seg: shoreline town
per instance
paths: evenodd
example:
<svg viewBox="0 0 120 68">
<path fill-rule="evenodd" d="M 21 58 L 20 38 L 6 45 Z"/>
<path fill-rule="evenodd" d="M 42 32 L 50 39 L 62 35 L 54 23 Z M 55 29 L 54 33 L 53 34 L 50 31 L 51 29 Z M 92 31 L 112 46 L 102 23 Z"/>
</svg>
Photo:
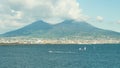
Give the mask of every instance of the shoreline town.
<svg viewBox="0 0 120 68">
<path fill-rule="evenodd" d="M 120 40 L 118 39 L 95 39 L 89 40 L 91 39 L 88 40 L 84 39 L 86 40 L 81 39 L 77 40 L 79 39 L 47 39 L 33 38 L 0 38 L 0 44 L 120 44 Z"/>
</svg>

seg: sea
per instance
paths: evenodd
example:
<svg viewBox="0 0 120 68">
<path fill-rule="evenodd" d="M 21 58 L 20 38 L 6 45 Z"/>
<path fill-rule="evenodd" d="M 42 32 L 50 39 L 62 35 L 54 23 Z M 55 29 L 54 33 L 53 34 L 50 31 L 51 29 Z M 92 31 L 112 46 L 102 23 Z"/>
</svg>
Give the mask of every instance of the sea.
<svg viewBox="0 0 120 68">
<path fill-rule="evenodd" d="M 41 45 L 43 44 L 37 45 L 16 45 L 18 44 L 14 45 L 10 44 L 11 45 L 6 45 L 0 46 L 0 68 L 120 68 L 120 44 L 101 44 L 87 45 L 67 44 L 63 45 L 65 44 L 60 45 L 62 44 L 51 44 Z"/>
</svg>

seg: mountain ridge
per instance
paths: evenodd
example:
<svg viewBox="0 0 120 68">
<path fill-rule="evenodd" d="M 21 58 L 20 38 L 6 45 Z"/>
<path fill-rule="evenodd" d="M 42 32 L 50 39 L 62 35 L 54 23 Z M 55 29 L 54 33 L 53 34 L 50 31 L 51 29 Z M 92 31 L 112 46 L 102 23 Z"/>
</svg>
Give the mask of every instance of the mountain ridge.
<svg viewBox="0 0 120 68">
<path fill-rule="evenodd" d="M 112 38 L 120 38 L 120 33 L 108 30 L 106 30 L 100 29 L 91 25 L 86 22 L 81 22 L 73 20 L 66 20 L 60 23 L 53 25 L 40 20 L 40 21 L 33 22 L 33 23 L 26 26 L 20 29 L 8 32 L 2 35 L 4 37 L 12 37 L 27 36 L 37 37 L 44 38 L 75 38 L 77 37 L 81 39 L 84 38 L 88 37 L 92 37 L 92 39 L 95 38 L 109 38 L 107 37 Z"/>
</svg>

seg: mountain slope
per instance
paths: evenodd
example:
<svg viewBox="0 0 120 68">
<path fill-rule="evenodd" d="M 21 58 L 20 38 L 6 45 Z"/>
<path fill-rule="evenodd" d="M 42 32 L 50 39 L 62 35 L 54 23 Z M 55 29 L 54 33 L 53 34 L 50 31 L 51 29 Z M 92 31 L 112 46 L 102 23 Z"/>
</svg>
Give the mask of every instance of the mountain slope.
<svg viewBox="0 0 120 68">
<path fill-rule="evenodd" d="M 93 26 L 85 22 L 79 22 L 72 20 L 67 20 L 65 21 L 64 21 L 61 23 L 54 25 L 49 24 L 42 21 L 38 21 L 31 24 L 20 29 L 13 31 L 3 34 L 3 36 L 11 37 L 16 36 L 30 36 L 34 37 L 47 38 L 73 38 L 71 39 L 75 38 L 80 39 L 78 38 L 82 39 L 83 38 L 88 39 L 103 38 L 120 38 L 120 33 L 115 32 L 107 30 L 100 29 Z"/>
<path fill-rule="evenodd" d="M 116 37 L 117 39 L 118 35 L 120 38 L 120 33 L 115 32 L 107 30 L 99 29 L 95 27 L 94 27 L 91 25 L 85 22 L 79 22 L 72 20 L 67 20 L 63 22 L 58 24 L 54 25 L 53 29 L 52 29 L 46 33 L 48 34 L 46 35 L 50 35 L 54 37 L 67 37 L 67 35 L 69 39 L 69 37 L 76 38 L 74 37 L 80 38 L 91 37 L 95 38 L 96 37 L 101 38 L 99 37 L 103 38 L 104 36 L 104 38 L 108 37 L 112 37 L 112 38 Z"/>
<path fill-rule="evenodd" d="M 14 31 L 8 32 L 2 35 L 7 37 L 18 36 L 28 36 L 28 35 L 37 33 L 38 34 L 42 34 L 46 32 L 48 30 L 52 28 L 52 25 L 49 24 L 42 21 L 37 21 L 35 22 L 20 29 Z"/>
</svg>

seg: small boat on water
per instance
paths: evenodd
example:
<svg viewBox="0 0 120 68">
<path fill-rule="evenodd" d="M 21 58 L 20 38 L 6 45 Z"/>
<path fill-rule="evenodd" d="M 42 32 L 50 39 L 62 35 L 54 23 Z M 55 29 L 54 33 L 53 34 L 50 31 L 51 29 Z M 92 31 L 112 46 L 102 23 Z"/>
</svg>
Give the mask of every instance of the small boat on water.
<svg viewBox="0 0 120 68">
<path fill-rule="evenodd" d="M 81 51 L 86 51 L 88 49 L 85 47 L 81 48 L 78 49 Z"/>
</svg>

